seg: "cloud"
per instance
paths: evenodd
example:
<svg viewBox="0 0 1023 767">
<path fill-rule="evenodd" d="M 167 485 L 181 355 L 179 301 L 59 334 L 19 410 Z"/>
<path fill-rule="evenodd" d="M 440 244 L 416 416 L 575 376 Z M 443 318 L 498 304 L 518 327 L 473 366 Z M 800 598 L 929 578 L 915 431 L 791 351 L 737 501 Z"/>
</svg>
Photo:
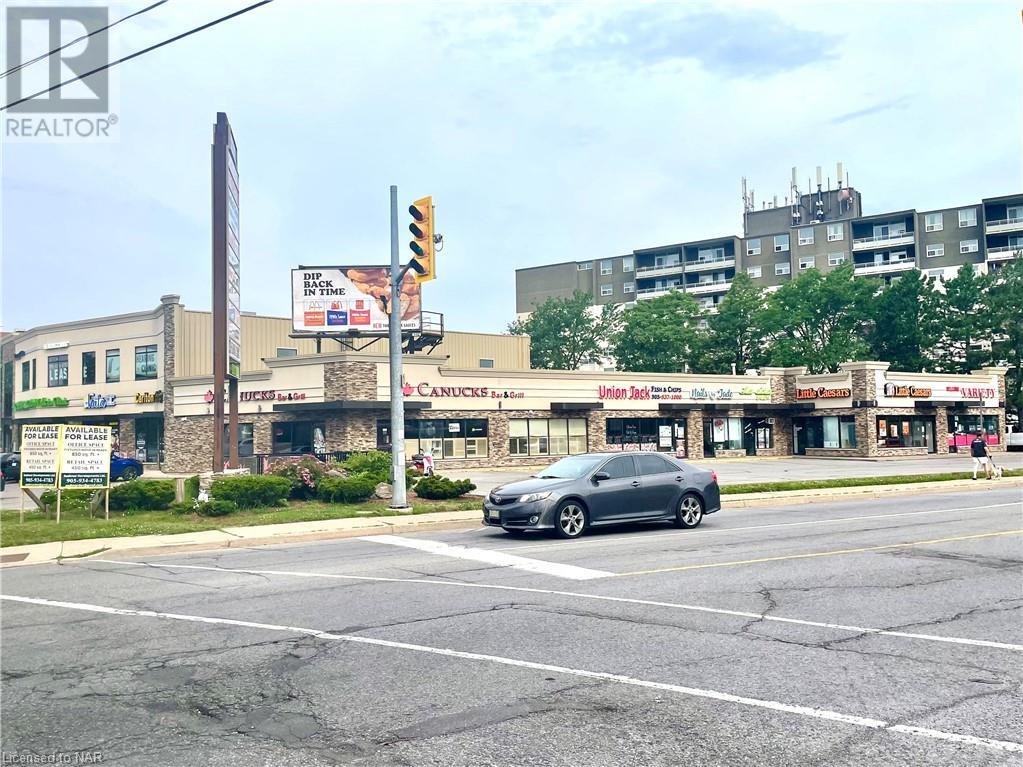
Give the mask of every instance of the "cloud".
<svg viewBox="0 0 1023 767">
<path fill-rule="evenodd" d="M 854 111 L 838 115 L 830 119 L 829 123 L 836 124 L 847 122 L 883 112 L 888 110 L 904 108 L 909 102 L 910 98 L 904 95 L 895 99 L 882 102 Z"/>
</svg>

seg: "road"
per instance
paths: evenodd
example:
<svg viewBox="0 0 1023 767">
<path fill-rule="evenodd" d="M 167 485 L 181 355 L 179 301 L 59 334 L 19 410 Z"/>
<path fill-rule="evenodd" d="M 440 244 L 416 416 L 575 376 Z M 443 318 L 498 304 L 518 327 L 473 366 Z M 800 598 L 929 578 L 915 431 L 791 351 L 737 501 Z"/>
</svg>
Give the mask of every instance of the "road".
<svg viewBox="0 0 1023 767">
<path fill-rule="evenodd" d="M 1023 647 L 1020 489 L 985 485 L 972 492 L 908 496 L 879 505 L 867 500 L 723 511 L 690 532 L 659 525 L 597 532 L 575 541 L 510 537 L 488 528 L 165 556 L 121 561 L 95 559 L 4 570 L 2 588 L 3 752 L 102 752 L 104 764 L 143 765 L 614 765 L 1018 765 L 1023 751 Z"/>
</svg>

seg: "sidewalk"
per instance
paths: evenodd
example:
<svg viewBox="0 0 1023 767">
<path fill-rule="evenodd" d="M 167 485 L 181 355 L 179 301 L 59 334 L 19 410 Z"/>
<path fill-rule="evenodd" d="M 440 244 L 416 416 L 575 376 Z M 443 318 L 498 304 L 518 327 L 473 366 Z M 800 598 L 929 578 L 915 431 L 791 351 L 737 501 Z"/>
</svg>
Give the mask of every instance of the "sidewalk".
<svg viewBox="0 0 1023 767">
<path fill-rule="evenodd" d="M 304 542 L 387 533 L 459 528 L 468 529 L 481 524 L 481 512 L 476 510 L 385 517 L 366 517 L 228 528 L 169 535 L 152 535 L 129 537 L 95 538 L 0 548 L 0 568 L 47 563 L 62 558 L 107 557 L 175 554 L 180 552 Z M 865 496 L 977 490 L 979 485 L 969 479 L 899 485 L 887 485 L 722 495 L 723 510 L 771 505 L 805 504 L 828 499 L 849 499 Z M 1011 487 L 1023 488 L 1023 477 L 1003 479 L 993 486 L 1001 489 Z"/>
</svg>

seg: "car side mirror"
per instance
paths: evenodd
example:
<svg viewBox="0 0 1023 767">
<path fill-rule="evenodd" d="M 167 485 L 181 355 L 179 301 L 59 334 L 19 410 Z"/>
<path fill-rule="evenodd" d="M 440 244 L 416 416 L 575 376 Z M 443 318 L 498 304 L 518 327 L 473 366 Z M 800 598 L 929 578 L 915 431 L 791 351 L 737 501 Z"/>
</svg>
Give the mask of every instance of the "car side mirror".
<svg viewBox="0 0 1023 767">
<path fill-rule="evenodd" d="M 598 482 L 608 480 L 612 477 L 606 472 L 601 471 L 596 473 L 592 476 L 592 480 L 596 483 L 600 483 Z"/>
</svg>

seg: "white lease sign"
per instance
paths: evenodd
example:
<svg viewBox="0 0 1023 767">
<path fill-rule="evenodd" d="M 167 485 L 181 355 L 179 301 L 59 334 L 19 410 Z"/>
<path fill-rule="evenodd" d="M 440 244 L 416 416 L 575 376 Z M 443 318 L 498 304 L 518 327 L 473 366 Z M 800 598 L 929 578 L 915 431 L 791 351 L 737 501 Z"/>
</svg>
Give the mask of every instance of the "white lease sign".
<svg viewBox="0 0 1023 767">
<path fill-rule="evenodd" d="M 27 488 L 51 488 L 56 487 L 60 448 L 60 424 L 27 424 L 21 428 L 21 465 L 20 486 Z"/>
<path fill-rule="evenodd" d="M 111 428 L 106 426 L 66 425 L 62 427 L 62 444 L 60 466 L 60 488 L 85 488 L 100 489 L 109 487 L 109 478 L 111 443 Z"/>
</svg>

